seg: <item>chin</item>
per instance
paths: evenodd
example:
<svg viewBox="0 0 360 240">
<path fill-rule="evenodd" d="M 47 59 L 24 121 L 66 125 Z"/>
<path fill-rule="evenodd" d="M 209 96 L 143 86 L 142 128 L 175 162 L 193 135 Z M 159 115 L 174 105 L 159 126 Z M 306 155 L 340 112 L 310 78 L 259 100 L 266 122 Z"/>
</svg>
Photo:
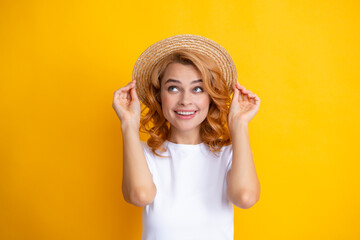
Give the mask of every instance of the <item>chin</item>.
<svg viewBox="0 0 360 240">
<path fill-rule="evenodd" d="M 191 131 L 195 129 L 199 128 L 201 123 L 196 124 L 192 124 L 185 123 L 181 124 L 170 124 L 178 130 L 184 132 Z"/>
<path fill-rule="evenodd" d="M 169 122 L 171 126 L 175 128 L 179 131 L 185 132 L 187 131 L 191 131 L 200 127 L 201 123 L 206 119 L 206 115 L 204 116 L 198 116 L 196 117 L 201 117 L 201 120 L 199 120 L 199 118 L 194 121 L 196 119 L 186 120 L 181 120 L 176 118 L 178 117 L 170 115 L 169 119 L 168 117 L 165 117 L 165 119 Z M 169 120 L 170 118 L 170 122 Z"/>
</svg>

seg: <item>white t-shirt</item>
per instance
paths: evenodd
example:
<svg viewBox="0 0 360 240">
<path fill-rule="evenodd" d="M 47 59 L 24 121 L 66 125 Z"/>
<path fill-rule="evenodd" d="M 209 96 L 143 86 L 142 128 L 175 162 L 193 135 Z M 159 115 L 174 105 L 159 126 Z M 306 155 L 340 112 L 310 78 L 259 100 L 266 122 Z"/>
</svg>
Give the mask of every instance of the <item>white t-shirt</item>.
<svg viewBox="0 0 360 240">
<path fill-rule="evenodd" d="M 141 141 L 149 168 L 156 186 L 157 192 L 153 202 L 143 208 L 142 224 L 143 228 L 142 236 L 142 240 L 233 240 L 234 236 L 233 207 L 231 203 L 226 196 L 226 191 L 227 185 L 226 178 L 228 170 L 231 168 L 233 151 L 232 145 L 223 147 L 216 157 L 205 143 L 201 143 L 196 145 L 178 144 L 167 141 L 164 142 L 164 146 L 167 151 L 163 153 L 159 151 L 156 152 L 164 156 L 170 156 L 170 158 L 161 158 L 153 154 L 150 147 L 145 142 Z"/>
</svg>

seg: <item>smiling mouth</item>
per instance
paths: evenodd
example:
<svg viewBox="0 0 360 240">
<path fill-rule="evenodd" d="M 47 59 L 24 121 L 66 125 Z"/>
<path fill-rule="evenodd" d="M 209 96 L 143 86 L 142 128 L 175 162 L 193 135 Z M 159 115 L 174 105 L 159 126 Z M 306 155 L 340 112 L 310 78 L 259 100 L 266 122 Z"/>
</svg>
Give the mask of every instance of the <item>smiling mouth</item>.
<svg viewBox="0 0 360 240">
<path fill-rule="evenodd" d="M 196 113 L 198 111 L 187 112 L 177 111 L 173 111 L 179 115 L 184 116 L 190 116 Z"/>
</svg>

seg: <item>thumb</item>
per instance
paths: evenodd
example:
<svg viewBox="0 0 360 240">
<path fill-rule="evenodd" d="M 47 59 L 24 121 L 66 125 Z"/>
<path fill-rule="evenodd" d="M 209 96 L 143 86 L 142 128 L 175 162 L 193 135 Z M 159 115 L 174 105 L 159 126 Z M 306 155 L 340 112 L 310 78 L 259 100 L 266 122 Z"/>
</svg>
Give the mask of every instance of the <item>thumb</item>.
<svg viewBox="0 0 360 240">
<path fill-rule="evenodd" d="M 231 101 L 235 101 L 238 102 L 239 100 L 239 95 L 240 95 L 239 91 L 236 87 L 232 87 L 234 88 L 233 100 Z"/>
<path fill-rule="evenodd" d="M 131 96 L 133 102 L 134 100 L 137 101 L 139 100 L 136 92 L 136 88 L 134 88 L 136 87 L 132 88 L 130 94 L 131 92 Z"/>
<path fill-rule="evenodd" d="M 241 98 L 239 91 L 237 88 L 234 88 L 234 91 L 233 96 L 229 110 L 231 111 L 229 112 L 236 111 L 237 108 L 238 110 L 239 102 L 239 98 Z"/>
</svg>

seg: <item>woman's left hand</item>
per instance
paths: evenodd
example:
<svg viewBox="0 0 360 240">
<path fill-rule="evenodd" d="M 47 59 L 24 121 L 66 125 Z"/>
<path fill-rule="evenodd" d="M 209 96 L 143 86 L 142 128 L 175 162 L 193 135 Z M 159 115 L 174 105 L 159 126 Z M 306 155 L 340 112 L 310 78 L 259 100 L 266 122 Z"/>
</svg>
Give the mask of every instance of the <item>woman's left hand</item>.
<svg viewBox="0 0 360 240">
<path fill-rule="evenodd" d="M 240 124 L 244 124 L 242 123 L 248 124 L 251 119 L 255 116 L 259 109 L 260 103 L 260 98 L 255 94 L 248 90 L 237 82 L 233 87 L 234 91 L 233 98 L 230 106 L 228 119 L 229 123 L 229 128 L 233 128 Z"/>
</svg>

